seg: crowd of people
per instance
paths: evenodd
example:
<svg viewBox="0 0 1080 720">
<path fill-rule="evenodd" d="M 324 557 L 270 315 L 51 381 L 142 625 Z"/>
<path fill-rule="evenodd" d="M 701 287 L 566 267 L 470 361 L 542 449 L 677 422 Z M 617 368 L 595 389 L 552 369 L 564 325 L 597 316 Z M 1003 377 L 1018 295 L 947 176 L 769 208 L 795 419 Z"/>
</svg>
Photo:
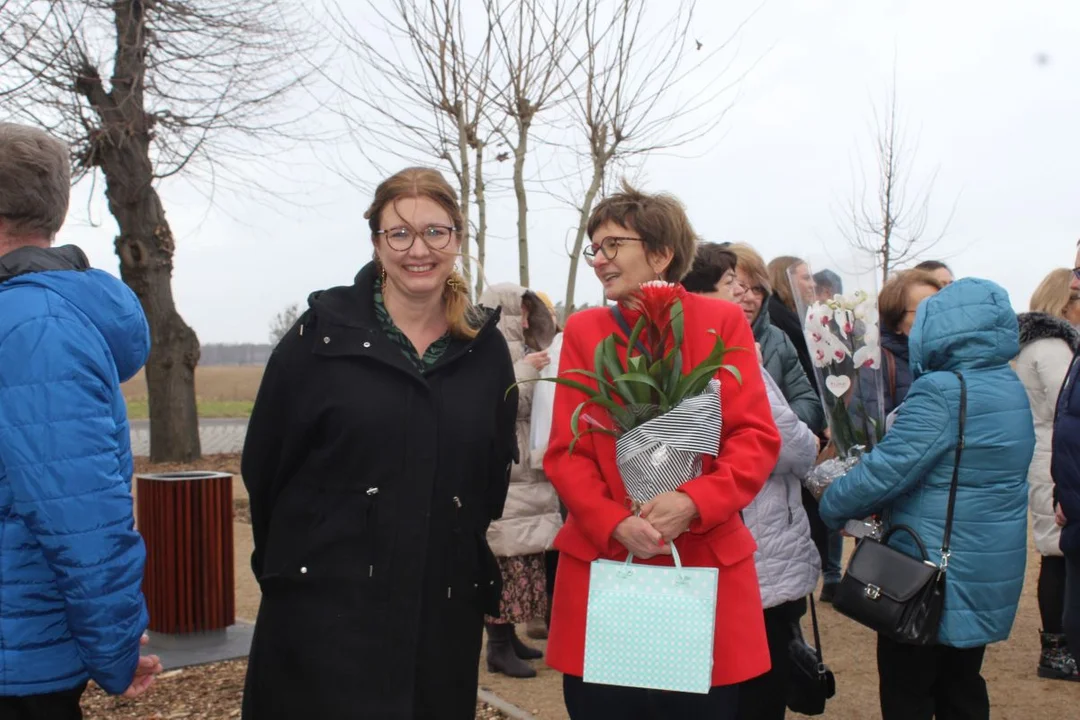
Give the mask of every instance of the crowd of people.
<svg viewBox="0 0 1080 720">
<path fill-rule="evenodd" d="M 266 367 L 249 425 L 241 469 L 250 500 L 254 549 L 250 565 L 262 591 L 243 699 L 243 718 L 472 718 L 484 635 L 488 671 L 527 680 L 541 658 L 561 674 L 570 718 L 782 719 L 791 689 L 790 647 L 819 585 L 821 602 L 833 601 L 843 573 L 844 523 L 876 514 L 886 529 L 904 526 L 932 543 L 951 530 L 951 546 L 932 562 L 948 566 L 944 610 L 933 644 L 907 644 L 880 634 L 877 651 L 883 719 L 989 718 L 989 695 L 981 670 L 986 646 L 1009 637 L 1022 589 L 1030 523 L 1040 561 L 1038 589 L 1042 650 L 1031 671 L 1052 680 L 1080 681 L 1074 649 L 1080 648 L 1080 334 L 1080 268 L 1052 270 L 1018 317 L 1005 290 L 987 279 L 956 278 L 945 264 L 931 261 L 893 274 L 880 291 L 882 410 L 892 422 L 881 440 L 816 500 L 802 481 L 831 452 L 830 433 L 799 308 L 842 291 L 841 277 L 790 255 L 767 261 L 750 244 L 701 242 L 677 198 L 624 186 L 592 209 L 584 255 L 610 304 L 560 317 L 544 292 L 507 283 L 491 285 L 475 304 L 460 270 L 462 210 L 453 187 L 434 169 L 408 168 L 382 181 L 365 213 L 373 256 L 349 285 L 312 293 L 307 309 L 277 345 Z M 145 552 L 132 520 L 130 435 L 119 385 L 144 365 L 151 338 L 137 297 L 112 275 L 92 269 L 79 249 L 54 245 L 68 206 L 68 150 L 42 130 L 0 123 L 0 713 L 21 720 L 80 718 L 79 698 L 91 679 L 109 693 L 139 696 L 162 669 L 157 657 L 139 655 L 148 617 L 140 588 Z M 597 346 L 642 311 L 630 300 L 641 286 L 658 281 L 682 288 L 682 355 L 688 368 L 707 358 L 718 336 L 732 349 L 718 380 L 723 420 L 720 444 L 702 459 L 701 474 L 638 507 L 628 500 L 610 432 L 582 433 L 579 406 L 601 379 L 590 375 Z M 717 571 L 711 691 L 697 695 L 587 682 L 584 669 L 591 566 L 598 559 L 671 566 L 674 548 L 684 565 Z M 917 547 L 898 536 L 892 545 L 917 558 Z M 544 381 L 575 376 L 579 386 Z M 544 654 L 527 641 L 547 638 Z"/>
</svg>

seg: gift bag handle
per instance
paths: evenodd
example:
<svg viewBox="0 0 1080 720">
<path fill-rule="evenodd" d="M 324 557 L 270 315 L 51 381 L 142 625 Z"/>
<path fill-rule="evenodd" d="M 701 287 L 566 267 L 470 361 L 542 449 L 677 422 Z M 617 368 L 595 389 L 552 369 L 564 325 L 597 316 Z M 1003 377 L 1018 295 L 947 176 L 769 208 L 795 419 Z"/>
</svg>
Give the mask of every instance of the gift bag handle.
<svg viewBox="0 0 1080 720">
<path fill-rule="evenodd" d="M 674 543 L 669 543 L 672 551 L 672 555 L 677 572 L 676 584 L 684 584 L 689 581 L 690 576 L 682 572 L 683 567 L 679 553 Z M 633 553 L 629 553 L 622 568 L 619 573 L 621 577 L 627 577 L 633 573 L 631 567 L 634 557 Z"/>
</svg>

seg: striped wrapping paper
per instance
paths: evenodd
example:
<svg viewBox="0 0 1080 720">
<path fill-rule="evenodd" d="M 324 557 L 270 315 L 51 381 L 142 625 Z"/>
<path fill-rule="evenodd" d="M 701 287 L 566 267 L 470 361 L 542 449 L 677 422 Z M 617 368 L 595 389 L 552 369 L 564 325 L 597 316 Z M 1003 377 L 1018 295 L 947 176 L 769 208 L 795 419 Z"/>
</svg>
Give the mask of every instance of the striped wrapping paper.
<svg viewBox="0 0 1080 720">
<path fill-rule="evenodd" d="M 657 495 L 674 490 L 701 473 L 703 455 L 716 456 L 719 448 L 722 425 L 720 383 L 713 379 L 702 394 L 685 400 L 670 411 L 643 424 L 621 435 L 616 442 L 616 460 L 628 495 L 637 503 L 644 504 Z"/>
</svg>

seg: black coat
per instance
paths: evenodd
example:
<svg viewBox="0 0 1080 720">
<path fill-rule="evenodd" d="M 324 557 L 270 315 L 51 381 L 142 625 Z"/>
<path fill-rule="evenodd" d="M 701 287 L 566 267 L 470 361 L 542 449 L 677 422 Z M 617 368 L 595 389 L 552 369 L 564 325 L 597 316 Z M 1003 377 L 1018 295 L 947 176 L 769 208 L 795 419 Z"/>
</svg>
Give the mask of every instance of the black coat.
<svg viewBox="0 0 1080 720">
<path fill-rule="evenodd" d="M 490 521 L 501 515 L 515 450 L 516 391 L 506 395 L 515 378 L 506 343 L 496 328 L 498 312 L 493 310 L 474 341 L 454 340 L 439 361 L 423 376 L 381 329 L 374 313 L 374 265 L 361 270 L 354 285 L 312 294 L 309 310 L 279 344 L 268 363 L 249 425 L 241 469 L 250 497 L 254 544 L 252 566 L 263 593 L 250 657 L 243 709 L 243 718 L 409 719 L 474 717 L 484 611 L 498 615 L 501 576 L 484 538 Z"/>
</svg>

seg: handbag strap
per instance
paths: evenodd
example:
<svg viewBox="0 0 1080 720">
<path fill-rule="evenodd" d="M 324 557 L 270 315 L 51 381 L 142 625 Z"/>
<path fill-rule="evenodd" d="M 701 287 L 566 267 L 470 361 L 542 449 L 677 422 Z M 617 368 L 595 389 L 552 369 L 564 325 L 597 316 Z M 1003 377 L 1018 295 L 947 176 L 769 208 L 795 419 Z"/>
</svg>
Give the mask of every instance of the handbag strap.
<svg viewBox="0 0 1080 720">
<path fill-rule="evenodd" d="M 954 512 L 958 487 L 960 466 L 965 443 L 965 431 L 967 412 L 967 390 L 965 378 L 959 371 L 953 371 L 960 383 L 959 433 L 955 456 L 955 462 L 950 489 L 943 541 L 941 548 L 941 558 L 940 569 L 944 571 L 947 567 L 950 554 L 950 544 Z"/>
<path fill-rule="evenodd" d="M 811 592 L 809 598 L 815 649 L 816 655 L 819 665 L 824 665 L 819 628 L 813 592 Z"/>
<path fill-rule="evenodd" d="M 620 307 L 616 304 L 611 307 L 611 312 L 616 322 L 626 335 L 628 341 L 631 334 L 632 330 L 627 320 Z M 643 355 L 647 355 L 645 345 L 639 339 L 635 344 L 635 348 Z"/>
</svg>

